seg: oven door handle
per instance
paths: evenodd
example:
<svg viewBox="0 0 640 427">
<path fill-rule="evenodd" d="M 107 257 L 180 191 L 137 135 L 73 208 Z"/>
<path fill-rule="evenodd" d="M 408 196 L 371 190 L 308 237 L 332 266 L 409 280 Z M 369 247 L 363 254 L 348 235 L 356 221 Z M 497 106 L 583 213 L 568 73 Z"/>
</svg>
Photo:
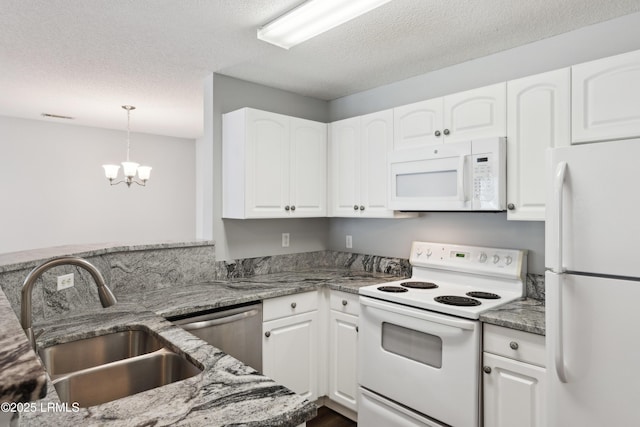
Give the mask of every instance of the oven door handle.
<svg viewBox="0 0 640 427">
<path fill-rule="evenodd" d="M 459 319 L 452 317 L 441 315 L 422 310 L 402 306 L 398 304 L 382 302 L 369 298 L 361 296 L 360 299 L 360 304 L 381 310 L 412 317 L 464 330 L 474 330 L 476 327 L 476 322 L 469 320 Z"/>
</svg>

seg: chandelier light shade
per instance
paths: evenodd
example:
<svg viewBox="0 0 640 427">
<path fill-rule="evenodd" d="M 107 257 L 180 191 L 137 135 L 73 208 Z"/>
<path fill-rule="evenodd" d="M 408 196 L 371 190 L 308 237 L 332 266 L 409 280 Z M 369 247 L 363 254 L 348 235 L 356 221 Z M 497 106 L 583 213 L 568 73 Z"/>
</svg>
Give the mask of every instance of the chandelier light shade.
<svg viewBox="0 0 640 427">
<path fill-rule="evenodd" d="M 138 163 L 130 161 L 130 114 L 136 107 L 129 105 L 125 105 L 121 107 L 127 111 L 127 152 L 126 161 L 121 163 L 123 168 L 124 180 L 116 181 L 120 167 L 119 165 L 107 164 L 103 165 L 106 177 L 109 181 L 111 185 L 116 185 L 125 182 L 129 188 L 133 182 L 141 186 L 146 186 L 146 181 L 150 178 L 151 168 L 150 166 L 140 166 Z"/>
<path fill-rule="evenodd" d="M 257 30 L 257 38 L 285 49 L 289 49 L 294 46 L 381 6 L 392 0 L 309 0 Z"/>
</svg>

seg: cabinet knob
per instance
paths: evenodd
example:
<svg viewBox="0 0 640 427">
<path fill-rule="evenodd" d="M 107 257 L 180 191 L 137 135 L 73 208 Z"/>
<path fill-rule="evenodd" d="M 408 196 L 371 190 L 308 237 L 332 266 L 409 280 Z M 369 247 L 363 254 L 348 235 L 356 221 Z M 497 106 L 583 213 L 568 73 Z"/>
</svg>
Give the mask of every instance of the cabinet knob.
<svg viewBox="0 0 640 427">
<path fill-rule="evenodd" d="M 437 138 L 438 137 L 441 135 L 441 132 L 438 130 L 436 130 L 434 134 Z"/>
<path fill-rule="evenodd" d="M 485 366 L 484 365 L 483 370 L 486 374 L 490 374 L 492 371 L 491 367 L 487 366 Z"/>
<path fill-rule="evenodd" d="M 291 211 L 295 211 L 296 209 L 295 205 L 292 205 L 291 207 Z"/>
<path fill-rule="evenodd" d="M 513 203 L 509 203 L 507 206 L 507 207 L 509 210 L 513 210 L 515 209 L 515 205 Z"/>
<path fill-rule="evenodd" d="M 345 306 L 349 303 L 348 302 L 347 300 L 342 300 L 342 305 Z"/>
<path fill-rule="evenodd" d="M 509 343 L 509 345 L 511 349 L 516 350 L 519 348 L 519 344 L 517 342 L 513 341 Z"/>
<path fill-rule="evenodd" d="M 265 337 L 268 337 L 266 338 L 270 337 L 271 333 L 272 332 L 269 331 L 265 332 Z"/>
<path fill-rule="evenodd" d="M 366 208 L 362 205 L 360 205 L 359 209 L 361 210 L 359 211 L 364 211 L 365 209 Z"/>
<path fill-rule="evenodd" d="M 292 302 L 291 304 L 291 308 L 295 309 L 297 305 L 296 302 Z"/>
<path fill-rule="evenodd" d="M 284 209 L 286 210 L 284 211 L 289 211 L 290 210 L 290 206 L 288 205 L 286 205 Z"/>
<path fill-rule="evenodd" d="M 450 134 L 450 130 L 448 129 L 444 129 L 443 133 L 445 134 L 443 135 L 448 135 Z"/>
<path fill-rule="evenodd" d="M 358 205 L 354 205 L 354 211 L 357 211 L 359 209 Z"/>
</svg>

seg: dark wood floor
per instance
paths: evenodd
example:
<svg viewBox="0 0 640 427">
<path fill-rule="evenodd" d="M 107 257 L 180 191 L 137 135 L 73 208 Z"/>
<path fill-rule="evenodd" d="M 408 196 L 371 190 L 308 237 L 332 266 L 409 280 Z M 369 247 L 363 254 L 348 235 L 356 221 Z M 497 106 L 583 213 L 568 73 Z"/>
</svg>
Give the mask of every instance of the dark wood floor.
<svg viewBox="0 0 640 427">
<path fill-rule="evenodd" d="M 318 415 L 313 419 L 307 422 L 307 427 L 356 427 L 357 424 L 353 421 L 335 412 L 325 406 L 318 408 Z"/>
</svg>

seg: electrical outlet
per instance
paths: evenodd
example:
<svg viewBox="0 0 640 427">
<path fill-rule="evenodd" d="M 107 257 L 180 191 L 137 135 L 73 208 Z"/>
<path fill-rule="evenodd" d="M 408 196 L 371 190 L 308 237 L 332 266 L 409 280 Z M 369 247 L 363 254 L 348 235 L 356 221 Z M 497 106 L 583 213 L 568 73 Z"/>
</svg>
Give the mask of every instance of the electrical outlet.
<svg viewBox="0 0 640 427">
<path fill-rule="evenodd" d="M 346 235 L 346 248 L 351 248 L 353 247 L 352 236 L 350 235 Z"/>
<path fill-rule="evenodd" d="M 290 234 L 288 233 L 282 233 L 282 247 L 289 247 L 290 241 Z"/>
<path fill-rule="evenodd" d="M 57 277 L 57 289 L 58 291 L 69 288 L 74 286 L 74 275 L 75 274 L 71 273 L 70 274 L 62 275 Z"/>
</svg>

